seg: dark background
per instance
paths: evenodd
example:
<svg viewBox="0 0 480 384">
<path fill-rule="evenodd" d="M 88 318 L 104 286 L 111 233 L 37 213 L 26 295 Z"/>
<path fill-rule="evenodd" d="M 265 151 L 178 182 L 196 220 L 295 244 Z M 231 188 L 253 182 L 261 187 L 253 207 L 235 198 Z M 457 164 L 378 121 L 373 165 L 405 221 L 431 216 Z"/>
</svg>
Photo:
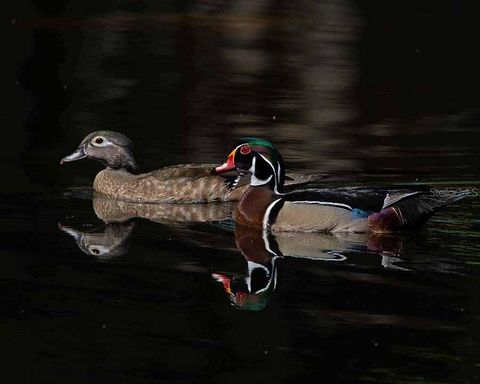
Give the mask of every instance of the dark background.
<svg viewBox="0 0 480 384">
<path fill-rule="evenodd" d="M 281 146 L 292 166 L 328 172 L 342 171 L 367 173 L 393 169 L 399 173 L 417 170 L 427 161 L 425 173 L 432 174 L 437 164 L 443 176 L 457 175 L 460 164 L 477 162 L 479 113 L 479 57 L 476 50 L 479 29 L 473 2 L 445 1 L 358 1 L 249 1 L 232 4 L 214 1 L 115 1 L 98 3 L 74 1 L 20 2 L 8 6 L 3 18 L 7 43 L 3 60 L 7 79 L 3 87 L 5 114 L 2 172 L 9 181 L 2 187 L 7 191 L 36 190 L 71 184 L 75 174 L 77 183 L 87 185 L 98 166 L 89 164 L 71 165 L 68 172 L 57 167 L 58 159 L 71 151 L 88 132 L 101 129 L 118 130 L 128 135 L 136 143 L 140 163 L 147 169 L 179 162 L 219 162 L 237 136 L 252 134 L 268 137 Z M 438 151 L 454 152 L 449 160 L 434 158 Z M 469 172 L 479 175 L 474 166 Z"/>
<path fill-rule="evenodd" d="M 382 239 L 370 238 L 340 250 L 347 258 L 341 263 L 293 257 L 278 260 L 278 284 L 262 311 L 250 312 L 233 307 L 221 284 L 212 278 L 212 272 L 244 277 L 248 266 L 230 230 L 205 223 L 170 223 L 136 220 L 123 255 L 103 260 L 84 253 L 72 238 L 58 228 L 58 223 L 101 234 L 103 224 L 94 212 L 90 196 L 71 187 L 90 187 L 100 164 L 85 160 L 59 167 L 59 159 L 73 151 L 87 133 L 102 129 L 121 131 L 136 143 L 136 156 L 143 170 L 181 162 L 220 163 L 238 137 L 254 135 L 271 139 L 280 149 L 290 170 L 326 174 L 325 185 L 418 183 L 451 188 L 466 187 L 478 191 L 479 135 L 480 116 L 478 39 L 480 26 L 474 1 L 292 1 L 282 0 L 190 1 L 139 1 L 113 0 L 102 2 L 67 1 L 2 2 L 3 68 L 3 103 L 0 210 L 0 325 L 2 345 L 0 382 L 57 383 L 247 382 L 438 383 L 476 383 L 479 376 L 479 206 L 477 197 L 440 212 L 420 231 Z M 337 240 L 333 235 L 318 253 L 330 250 Z"/>
</svg>

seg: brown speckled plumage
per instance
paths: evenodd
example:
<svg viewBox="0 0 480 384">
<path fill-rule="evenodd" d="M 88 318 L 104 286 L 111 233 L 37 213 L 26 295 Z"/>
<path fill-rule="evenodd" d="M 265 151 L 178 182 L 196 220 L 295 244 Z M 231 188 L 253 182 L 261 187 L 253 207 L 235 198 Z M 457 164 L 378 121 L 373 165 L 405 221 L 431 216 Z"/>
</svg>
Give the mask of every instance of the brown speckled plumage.
<svg viewBox="0 0 480 384">
<path fill-rule="evenodd" d="M 122 134 L 110 131 L 97 131 L 86 136 L 75 151 L 61 160 L 61 164 L 86 158 L 91 158 L 99 161 L 106 165 L 105 169 L 99 172 L 95 178 L 93 187 L 96 192 L 106 196 L 131 202 L 146 203 L 193 203 L 223 201 L 237 201 L 247 188 L 240 186 L 233 191 L 227 181 L 232 182 L 233 179 L 211 174 L 215 165 L 203 164 L 188 164 L 172 166 L 146 173 L 136 175 L 129 171 L 137 168 L 132 152 L 132 142 Z"/>
<path fill-rule="evenodd" d="M 123 169 L 116 170 L 108 168 L 99 172 L 95 178 L 93 187 L 96 192 L 108 196 L 132 202 L 157 203 L 170 203 L 175 202 L 192 203 L 222 201 L 233 201 L 238 200 L 245 190 L 246 186 L 230 191 L 224 178 L 210 174 L 209 170 L 213 168 L 209 165 L 195 165 L 188 164 L 169 167 L 138 175 L 134 175 Z"/>
</svg>

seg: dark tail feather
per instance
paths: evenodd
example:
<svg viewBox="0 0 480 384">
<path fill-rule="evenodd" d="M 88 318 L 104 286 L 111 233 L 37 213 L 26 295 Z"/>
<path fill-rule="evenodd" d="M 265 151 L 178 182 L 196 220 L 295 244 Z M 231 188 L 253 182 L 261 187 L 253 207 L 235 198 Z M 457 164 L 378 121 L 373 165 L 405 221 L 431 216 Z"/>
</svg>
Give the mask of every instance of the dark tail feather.
<svg viewBox="0 0 480 384">
<path fill-rule="evenodd" d="M 475 193 L 469 192 L 463 192 L 445 196 L 441 196 L 434 193 L 424 193 L 409 195 L 391 204 L 380 211 L 369 216 L 369 220 L 372 230 L 382 232 L 386 232 L 404 229 L 414 228 L 418 227 L 428 220 L 431 216 L 443 207 L 461 200 L 468 197 L 473 197 Z"/>
<path fill-rule="evenodd" d="M 400 218 L 402 228 L 414 228 L 419 226 L 426 222 L 429 218 L 439 210 L 447 205 L 451 204 L 472 196 L 472 192 L 463 192 L 459 193 L 455 193 L 445 196 L 440 196 L 433 193 L 416 195 L 398 202 L 391 206 Z"/>
</svg>

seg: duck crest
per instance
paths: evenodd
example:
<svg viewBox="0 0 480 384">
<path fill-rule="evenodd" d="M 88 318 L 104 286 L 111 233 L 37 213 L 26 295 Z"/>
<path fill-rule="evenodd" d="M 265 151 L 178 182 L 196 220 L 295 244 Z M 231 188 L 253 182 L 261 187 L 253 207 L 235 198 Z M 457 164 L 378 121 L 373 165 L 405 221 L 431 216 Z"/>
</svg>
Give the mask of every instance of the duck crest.
<svg viewBox="0 0 480 384">
<path fill-rule="evenodd" d="M 250 186 L 244 193 L 237 206 L 235 214 L 235 218 L 238 224 L 251 227 L 262 228 L 263 224 L 264 215 L 268 207 L 275 199 L 275 193 L 271 190 L 269 186 Z"/>
</svg>

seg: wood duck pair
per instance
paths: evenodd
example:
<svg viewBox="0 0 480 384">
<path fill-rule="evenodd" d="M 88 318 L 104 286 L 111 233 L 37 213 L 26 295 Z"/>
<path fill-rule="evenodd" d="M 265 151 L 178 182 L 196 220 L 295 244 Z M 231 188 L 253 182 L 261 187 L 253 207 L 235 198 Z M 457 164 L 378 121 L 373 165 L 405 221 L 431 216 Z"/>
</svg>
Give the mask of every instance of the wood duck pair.
<svg viewBox="0 0 480 384">
<path fill-rule="evenodd" d="M 387 232 L 418 227 L 431 217 L 435 212 L 446 205 L 458 201 L 469 194 L 454 194 L 450 196 L 439 197 L 426 188 L 413 189 L 409 188 L 355 188 L 304 190 L 284 191 L 285 170 L 284 163 L 278 150 L 268 141 L 256 138 L 248 138 L 235 145 L 224 164 L 216 167 L 215 172 L 220 175 L 235 169 L 252 174 L 250 185 L 243 194 L 234 213 L 237 224 L 271 231 L 328 232 Z"/>
<path fill-rule="evenodd" d="M 241 178 L 237 172 L 229 174 L 216 175 L 213 171 L 214 164 L 185 164 L 167 167 L 146 173 L 134 174 L 138 167 L 132 152 L 133 144 L 127 137 L 120 133 L 111 131 L 98 131 L 87 135 L 73 153 L 61 159 L 60 164 L 87 158 L 95 159 L 103 163 L 107 167 L 96 175 L 93 186 L 94 190 L 100 194 L 125 201 L 143 203 L 170 203 L 174 202 L 189 203 L 194 203 L 220 201 L 238 201 L 248 186 L 248 178 Z M 296 176 L 297 181 L 302 177 Z"/>
</svg>

